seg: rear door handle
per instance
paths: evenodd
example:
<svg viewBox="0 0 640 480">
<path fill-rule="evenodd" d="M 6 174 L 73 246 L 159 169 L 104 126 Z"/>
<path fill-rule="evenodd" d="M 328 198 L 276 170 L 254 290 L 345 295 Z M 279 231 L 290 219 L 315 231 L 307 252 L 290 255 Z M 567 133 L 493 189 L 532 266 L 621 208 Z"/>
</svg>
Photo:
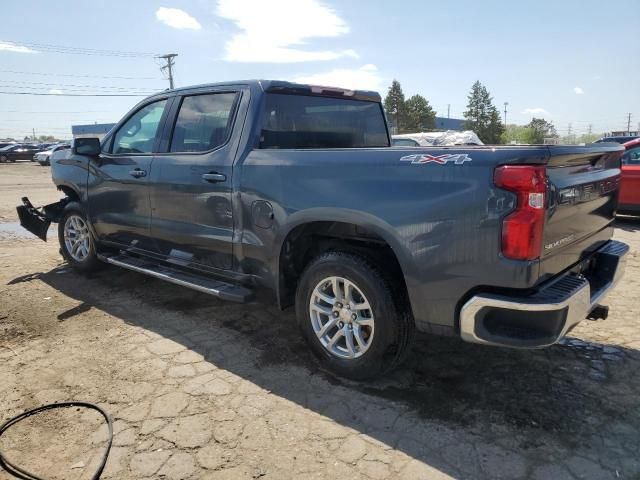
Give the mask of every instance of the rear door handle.
<svg viewBox="0 0 640 480">
<path fill-rule="evenodd" d="M 147 172 L 141 169 L 137 168 L 136 169 L 129 171 L 129 174 L 134 177 L 138 178 L 145 177 Z"/>
<path fill-rule="evenodd" d="M 222 182 L 226 181 L 226 175 L 218 173 L 206 173 L 202 175 L 202 177 L 205 181 L 213 183 L 218 182 Z"/>
</svg>

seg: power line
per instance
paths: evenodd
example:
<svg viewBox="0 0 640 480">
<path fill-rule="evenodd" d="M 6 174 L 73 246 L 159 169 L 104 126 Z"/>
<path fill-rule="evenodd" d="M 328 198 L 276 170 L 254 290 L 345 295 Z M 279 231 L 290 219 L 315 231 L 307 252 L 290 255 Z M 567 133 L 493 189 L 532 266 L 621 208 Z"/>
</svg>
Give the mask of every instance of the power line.
<svg viewBox="0 0 640 480">
<path fill-rule="evenodd" d="M 31 72 L 10 70 L 6 70 L 0 69 L 0 73 L 22 74 L 27 75 L 52 76 L 66 77 L 79 78 L 87 78 L 110 79 L 140 80 L 158 80 L 158 77 L 138 77 L 116 76 L 89 75 L 69 74 L 65 74 L 50 72 L 45 73 L 43 72 Z"/>
<path fill-rule="evenodd" d="M 46 93 L 24 92 L 18 92 L 0 91 L 0 94 L 11 95 L 28 95 L 41 96 L 78 97 L 140 97 L 149 96 L 146 94 L 79 94 L 71 93 L 73 94 L 57 93 Z"/>
<path fill-rule="evenodd" d="M 40 51 L 52 53 L 74 54 L 96 56 L 110 56 L 134 58 L 147 57 L 155 57 L 159 55 L 148 52 L 138 52 L 111 50 L 96 49 L 76 47 L 71 47 L 58 45 L 39 43 L 23 42 L 19 42 L 7 40 L 0 40 L 0 44 L 3 44 L 16 47 L 22 47 L 31 50 Z"/>
<path fill-rule="evenodd" d="M 61 88 L 74 87 L 86 88 L 109 89 L 127 90 L 134 91 L 139 90 L 148 91 L 152 88 L 148 87 L 139 87 L 117 86 L 96 85 L 76 84 L 62 84 L 43 82 L 30 82 L 18 81 L 6 80 L 2 79 L 0 83 L 5 84 L 32 85 L 41 85 L 51 87 Z M 157 87 L 158 90 L 162 89 L 162 87 Z"/>
<path fill-rule="evenodd" d="M 14 113 L 37 114 L 74 114 L 95 113 L 107 113 L 108 111 L 85 110 L 83 111 L 33 111 L 11 110 L 3 110 L 5 111 L 0 111 L 0 113 Z"/>
<path fill-rule="evenodd" d="M 23 90 L 36 91 L 35 93 L 48 93 L 54 95 L 60 95 L 66 93 L 82 93 L 89 94 L 96 93 L 129 94 L 138 94 L 142 96 L 147 96 L 157 92 L 151 91 L 141 91 L 127 90 L 109 89 L 95 92 L 95 90 L 70 88 L 60 89 L 51 88 L 48 92 L 42 92 L 43 88 L 41 87 L 36 87 L 9 85 L 0 84 L 0 88 L 7 88 Z"/>
</svg>

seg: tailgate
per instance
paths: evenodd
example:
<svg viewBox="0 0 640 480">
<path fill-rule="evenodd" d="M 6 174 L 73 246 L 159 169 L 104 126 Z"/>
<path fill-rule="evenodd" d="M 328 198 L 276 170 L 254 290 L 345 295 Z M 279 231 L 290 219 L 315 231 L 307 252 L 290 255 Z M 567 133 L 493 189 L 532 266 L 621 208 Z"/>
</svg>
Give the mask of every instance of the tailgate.
<svg viewBox="0 0 640 480">
<path fill-rule="evenodd" d="M 584 146 L 549 146 L 550 157 L 547 165 L 548 187 L 548 207 L 543 239 L 540 276 L 542 280 L 558 273 L 573 265 L 602 245 L 612 237 L 613 231 L 612 223 L 614 219 L 618 202 L 618 192 L 620 181 L 620 159 L 625 150 L 621 145 L 604 143 Z"/>
</svg>

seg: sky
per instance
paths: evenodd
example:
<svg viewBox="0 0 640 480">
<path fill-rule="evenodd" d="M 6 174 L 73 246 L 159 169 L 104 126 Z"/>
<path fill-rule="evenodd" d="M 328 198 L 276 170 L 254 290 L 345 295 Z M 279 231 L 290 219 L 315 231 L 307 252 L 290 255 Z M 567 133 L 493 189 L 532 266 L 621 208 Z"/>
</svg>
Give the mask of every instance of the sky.
<svg viewBox="0 0 640 480">
<path fill-rule="evenodd" d="M 0 137 L 50 134 L 69 139 L 71 124 L 116 122 L 147 94 L 167 88 L 168 82 L 155 55 L 176 52 L 175 79 L 177 86 L 256 78 L 265 78 L 379 91 L 383 98 L 393 78 L 399 80 L 407 97 L 421 93 L 441 116 L 462 117 L 472 83 L 479 79 L 488 89 L 501 113 L 507 101 L 507 123 L 525 124 L 534 116 L 553 121 L 560 134 L 587 132 L 590 126 L 594 133 L 626 129 L 627 115 L 631 112 L 631 130 L 640 129 L 640 31 L 637 18 L 639 0 L 620 0 L 614 3 L 590 0 L 568 0 L 517 2 L 498 1 L 354 0 L 94 0 L 87 2 L 64 0 L 4 0 L 2 29 L 0 33 L 0 93 L 0 116 Z M 109 97 L 65 95 L 98 93 Z M 38 96 L 16 93 L 47 93 Z"/>
</svg>

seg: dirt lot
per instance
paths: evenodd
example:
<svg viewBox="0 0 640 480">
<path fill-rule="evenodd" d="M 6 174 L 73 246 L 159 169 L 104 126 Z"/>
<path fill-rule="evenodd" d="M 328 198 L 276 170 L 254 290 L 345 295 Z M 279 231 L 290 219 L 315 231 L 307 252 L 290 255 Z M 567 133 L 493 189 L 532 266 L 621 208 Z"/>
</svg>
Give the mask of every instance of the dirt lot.
<svg viewBox="0 0 640 480">
<path fill-rule="evenodd" d="M 24 192 L 39 203 L 59 198 L 49 180 L 49 168 L 24 163 L 0 165 L 0 229 L 0 421 L 42 403 L 74 399 L 100 403 L 114 416 L 116 435 L 104 478 L 231 479 L 345 478 L 356 479 L 516 478 L 593 479 L 640 478 L 640 302 L 640 220 L 619 221 L 616 237 L 632 245 L 626 279 L 608 299 L 612 309 L 606 322 L 583 322 L 564 343 L 542 351 L 516 351 L 475 346 L 450 338 L 420 337 L 406 366 L 386 378 L 367 384 L 344 382 L 319 371 L 297 332 L 292 313 L 258 305 L 239 306 L 113 267 L 87 277 L 71 272 L 60 259 L 55 235 L 47 245 L 6 224 L 16 221 L 14 206 Z M 50 478 L 90 478 L 106 436 L 97 414 L 72 410 L 35 418 L 7 433 L 0 446 L 27 469 Z"/>
</svg>

